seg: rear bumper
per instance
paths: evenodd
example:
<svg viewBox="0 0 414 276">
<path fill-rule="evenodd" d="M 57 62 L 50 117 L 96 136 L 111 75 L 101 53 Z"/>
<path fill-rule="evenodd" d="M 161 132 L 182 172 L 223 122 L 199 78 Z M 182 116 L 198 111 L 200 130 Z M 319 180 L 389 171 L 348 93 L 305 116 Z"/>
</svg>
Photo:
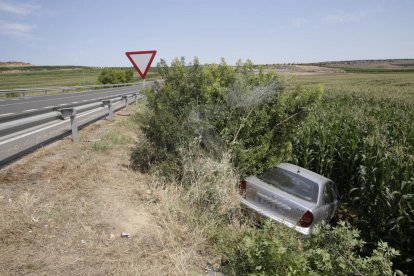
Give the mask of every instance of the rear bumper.
<svg viewBox="0 0 414 276">
<path fill-rule="evenodd" d="M 258 206 L 250 202 L 243 198 L 241 200 L 241 205 L 243 209 L 260 214 L 260 215 L 271 219 L 276 222 L 281 223 L 293 229 L 302 234 L 306 235 L 310 235 L 312 231 L 312 226 L 306 228 L 298 226 L 282 218 L 276 216 L 265 209 Z"/>
</svg>

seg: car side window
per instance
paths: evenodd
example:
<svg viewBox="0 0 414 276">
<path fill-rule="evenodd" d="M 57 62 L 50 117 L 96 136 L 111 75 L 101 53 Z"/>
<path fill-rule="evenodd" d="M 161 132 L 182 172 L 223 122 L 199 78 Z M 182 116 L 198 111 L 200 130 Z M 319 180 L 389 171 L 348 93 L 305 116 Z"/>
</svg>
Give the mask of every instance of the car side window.
<svg viewBox="0 0 414 276">
<path fill-rule="evenodd" d="M 333 183 L 328 182 L 325 186 L 324 189 L 324 203 L 327 204 L 332 204 L 334 202 L 335 198 L 335 194 L 334 190 Z"/>
</svg>

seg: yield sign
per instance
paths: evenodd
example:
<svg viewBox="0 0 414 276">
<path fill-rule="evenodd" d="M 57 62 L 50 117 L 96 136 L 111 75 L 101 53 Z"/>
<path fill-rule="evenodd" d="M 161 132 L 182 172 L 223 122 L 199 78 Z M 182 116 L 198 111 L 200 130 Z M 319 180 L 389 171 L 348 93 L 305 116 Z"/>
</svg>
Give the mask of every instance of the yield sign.
<svg viewBox="0 0 414 276">
<path fill-rule="evenodd" d="M 148 51 L 140 51 L 126 52 L 126 54 L 128 58 L 131 62 L 142 78 L 145 79 L 147 73 L 155 56 L 157 51 L 155 50 L 152 50 Z"/>
</svg>

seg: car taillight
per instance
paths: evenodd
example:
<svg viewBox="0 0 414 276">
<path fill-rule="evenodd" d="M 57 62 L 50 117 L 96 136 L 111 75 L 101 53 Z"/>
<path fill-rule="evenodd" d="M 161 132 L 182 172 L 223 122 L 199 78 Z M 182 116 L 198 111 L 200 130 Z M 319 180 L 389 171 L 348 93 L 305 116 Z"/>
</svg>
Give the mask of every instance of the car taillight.
<svg viewBox="0 0 414 276">
<path fill-rule="evenodd" d="M 309 211 L 307 211 L 302 217 L 299 221 L 298 224 L 299 226 L 304 227 L 309 227 L 312 223 L 314 218 L 313 214 Z"/>
<path fill-rule="evenodd" d="M 247 184 L 245 180 L 242 180 L 240 183 L 239 188 L 239 192 L 241 196 L 242 194 L 242 197 L 246 198 L 246 192 Z"/>
</svg>

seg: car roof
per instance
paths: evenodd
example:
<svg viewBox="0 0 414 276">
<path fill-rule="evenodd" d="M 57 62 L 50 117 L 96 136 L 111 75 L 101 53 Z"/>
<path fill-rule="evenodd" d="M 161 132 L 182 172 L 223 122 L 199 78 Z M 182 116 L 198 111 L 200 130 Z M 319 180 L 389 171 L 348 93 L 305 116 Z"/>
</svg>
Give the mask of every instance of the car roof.
<svg viewBox="0 0 414 276">
<path fill-rule="evenodd" d="M 332 182 L 331 180 L 323 176 L 294 164 L 286 163 L 282 163 L 276 166 L 276 167 L 299 175 L 312 181 L 316 183 L 320 186 L 326 183 L 327 182 Z"/>
</svg>

